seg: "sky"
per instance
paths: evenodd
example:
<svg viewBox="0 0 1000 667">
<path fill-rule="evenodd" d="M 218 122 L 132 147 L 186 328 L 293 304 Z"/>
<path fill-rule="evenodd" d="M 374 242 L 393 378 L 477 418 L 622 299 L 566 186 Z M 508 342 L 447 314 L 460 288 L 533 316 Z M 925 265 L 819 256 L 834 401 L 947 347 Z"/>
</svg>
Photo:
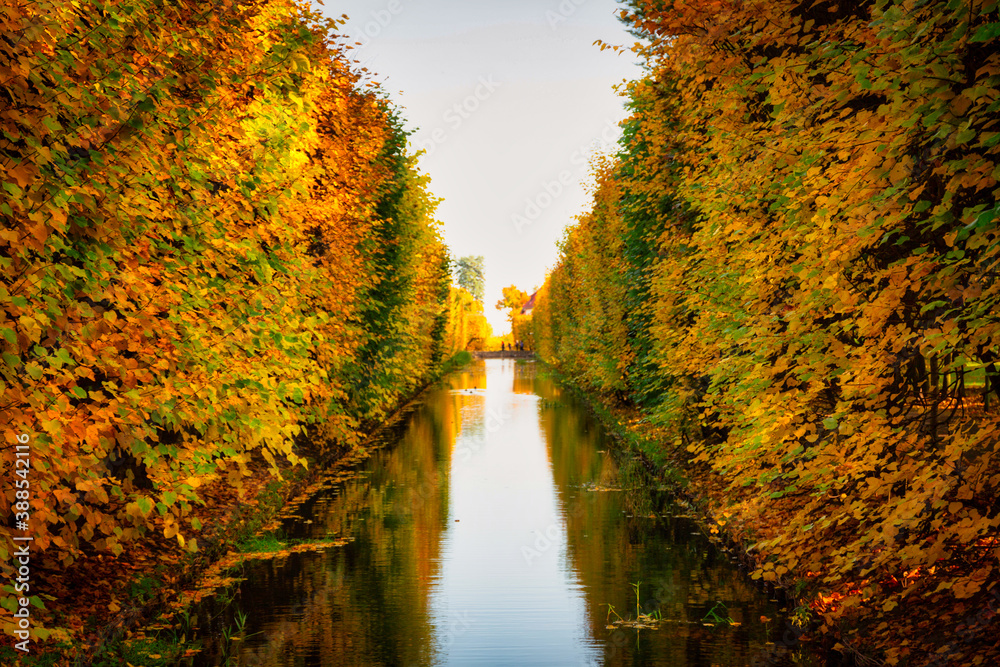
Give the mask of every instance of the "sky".
<svg viewBox="0 0 1000 667">
<path fill-rule="evenodd" d="M 558 258 L 557 242 L 574 217 L 589 208 L 590 159 L 595 152 L 612 152 L 620 132 L 617 123 L 626 116 L 623 99 L 615 89 L 626 80 L 642 76 L 632 54 L 599 49 L 594 40 L 630 47 L 633 41 L 616 17 L 616 0 L 327 0 L 319 9 L 330 18 L 346 13 L 350 19 L 341 31 L 354 46 L 354 58 L 371 72 L 407 120 L 412 150 L 424 150 L 418 166 L 431 177 L 431 194 L 443 199 L 435 216 L 444 223 L 444 238 L 453 256 L 483 255 L 486 269 L 485 312 L 496 334 L 510 329 L 503 313 L 494 308 L 503 287 L 513 284 L 529 293 L 540 286 Z"/>
</svg>

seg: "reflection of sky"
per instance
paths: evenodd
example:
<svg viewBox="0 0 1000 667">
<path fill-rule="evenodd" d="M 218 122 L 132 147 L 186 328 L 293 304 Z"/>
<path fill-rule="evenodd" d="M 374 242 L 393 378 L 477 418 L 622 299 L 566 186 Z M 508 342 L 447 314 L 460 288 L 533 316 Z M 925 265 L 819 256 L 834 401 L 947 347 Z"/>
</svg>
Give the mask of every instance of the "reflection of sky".
<svg viewBox="0 0 1000 667">
<path fill-rule="evenodd" d="M 251 613 L 240 664 L 292 665 L 516 665 L 603 664 L 612 667 L 642 666 L 739 667 L 764 661 L 775 667 L 812 664 L 768 643 L 791 627 L 704 536 L 692 520 L 674 516 L 682 511 L 657 494 L 591 491 L 593 485 L 630 487 L 629 476 L 620 477 L 610 443 L 584 405 L 546 380 L 534 377 L 535 397 L 511 391 L 532 379 L 531 364 L 491 360 L 474 362 L 423 397 L 405 424 L 347 479 L 319 493 L 299 508 L 301 519 L 286 523 L 289 538 L 351 537 L 352 541 L 339 548 L 249 563 L 239 597 L 222 622 L 227 625 L 238 608 Z M 606 629 L 607 603 L 627 617 L 635 608 L 634 582 L 641 582 L 641 601 L 648 611 L 658 608 L 669 622 L 654 632 Z M 698 622 L 720 600 L 741 627 L 709 628 Z M 220 644 L 204 633 L 210 648 L 194 659 L 196 667 L 222 664 Z M 457 435 L 455 425 L 463 410 L 470 427 Z M 768 626 L 755 620 L 763 616 L 776 619 Z"/>
<path fill-rule="evenodd" d="M 577 577 L 565 565 L 565 525 L 558 506 L 552 471 L 538 419 L 537 398 L 513 394 L 514 362 L 509 360 L 487 360 L 487 386 L 485 395 L 460 399 L 479 403 L 479 428 L 464 428 L 455 445 L 450 474 L 448 525 L 443 541 L 440 578 L 432 592 L 432 613 L 437 635 L 439 655 L 443 664 L 581 665 L 597 657 L 588 650 L 585 607 Z"/>
<path fill-rule="evenodd" d="M 484 255 L 486 259 L 486 313 L 497 332 L 510 329 L 502 313 L 493 308 L 504 286 L 515 284 L 527 291 L 540 284 L 557 256 L 556 244 L 565 225 L 589 203 L 582 184 L 589 177 L 585 159 L 595 149 L 617 138 L 616 122 L 626 115 L 613 86 L 641 74 L 631 54 L 616 55 L 592 45 L 597 40 L 628 46 L 634 41 L 614 15 L 618 5 L 615 0 L 326 0 L 327 16 L 350 15 L 343 32 L 360 45 L 354 57 L 368 68 L 402 110 L 410 128 L 419 128 L 411 138 L 414 147 L 428 150 L 420 165 L 432 178 L 431 191 L 445 200 L 437 212 L 445 227 L 445 239 L 455 256 Z M 499 85 L 462 118 L 453 109 L 474 94 L 482 79 Z M 513 215 L 525 216 L 527 202 L 541 198 L 545 204 L 527 226 L 515 229 Z M 545 203 L 546 183 L 552 192 L 561 172 L 570 174 L 558 194 Z M 436 129 L 442 139 L 430 141 Z"/>
</svg>

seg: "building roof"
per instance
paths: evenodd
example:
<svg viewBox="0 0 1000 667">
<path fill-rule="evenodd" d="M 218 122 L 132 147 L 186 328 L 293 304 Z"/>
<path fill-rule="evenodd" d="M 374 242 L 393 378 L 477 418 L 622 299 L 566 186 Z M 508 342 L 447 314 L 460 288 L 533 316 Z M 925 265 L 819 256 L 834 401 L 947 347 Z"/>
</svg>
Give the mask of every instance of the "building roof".
<svg viewBox="0 0 1000 667">
<path fill-rule="evenodd" d="M 528 300 L 522 307 L 520 312 L 523 316 L 531 313 L 535 305 L 535 301 L 537 293 L 537 292 L 532 293 Z"/>
</svg>

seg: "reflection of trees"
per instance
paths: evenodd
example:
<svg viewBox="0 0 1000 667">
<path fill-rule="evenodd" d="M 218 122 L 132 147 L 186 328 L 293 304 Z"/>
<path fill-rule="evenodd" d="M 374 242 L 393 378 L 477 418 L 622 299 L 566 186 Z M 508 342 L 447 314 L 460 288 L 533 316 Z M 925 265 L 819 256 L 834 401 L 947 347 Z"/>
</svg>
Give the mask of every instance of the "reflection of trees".
<svg viewBox="0 0 1000 667">
<path fill-rule="evenodd" d="M 772 612 L 724 556 L 699 536 L 691 535 L 699 529 L 691 519 L 673 517 L 679 513 L 662 494 L 649 491 L 649 481 L 636 461 L 614 453 L 614 446 L 587 409 L 548 380 L 535 379 L 533 389 L 542 397 L 540 421 L 546 440 L 560 507 L 564 511 L 567 561 L 583 586 L 591 636 L 605 644 L 604 657 L 607 665 L 747 665 L 764 649 L 765 636 L 750 637 L 751 620 Z M 607 603 L 612 604 L 623 615 L 635 615 L 636 599 L 631 584 L 641 580 L 640 599 L 644 614 L 659 609 L 663 617 L 681 622 L 668 623 L 655 632 L 643 631 L 637 644 L 635 630 L 606 630 Z M 724 603 L 733 619 L 747 624 L 736 628 L 709 628 L 697 623 L 718 600 Z M 627 488 L 642 484 L 639 489 L 607 492 L 586 490 L 585 484 Z"/>
<path fill-rule="evenodd" d="M 513 390 L 514 394 L 531 395 L 535 395 L 536 370 L 534 362 L 516 362 L 514 367 Z"/>
<path fill-rule="evenodd" d="M 300 553 L 248 569 L 249 583 L 242 588 L 240 606 L 250 614 L 247 632 L 261 632 L 245 641 L 240 665 L 426 665 L 435 662 L 434 632 L 430 593 L 440 576 L 441 544 L 448 521 L 448 476 L 456 440 L 474 438 L 473 424 L 482 424 L 482 394 L 462 392 L 486 387 L 485 367 L 481 361 L 427 396 L 425 403 L 406 421 L 398 443 L 375 451 L 363 475 L 339 485 L 308 506 L 308 536 L 353 535 L 356 541 L 322 554 Z M 539 419 L 565 525 L 567 567 L 581 584 L 589 636 L 602 643 L 606 665 L 746 665 L 762 654 L 761 635 L 749 640 L 750 620 L 774 612 L 762 606 L 744 580 L 701 537 L 691 537 L 696 525 L 676 513 L 660 496 L 639 490 L 606 492 L 585 490 L 585 485 L 631 486 L 642 471 L 626 457 L 617 457 L 589 412 L 547 379 L 536 378 L 533 363 L 515 366 L 515 390 L 528 386 L 541 397 Z M 724 602 L 735 619 L 748 624 L 738 629 L 706 628 L 699 624 L 671 623 L 654 632 L 627 630 L 610 632 L 606 628 L 607 602 L 624 615 L 635 614 L 635 599 L 630 584 L 640 580 L 643 612 L 658 610 L 672 621 L 699 621 L 718 599 Z M 217 650 L 212 664 L 222 664 Z M 651 512 L 668 518 L 648 519 Z"/>
<path fill-rule="evenodd" d="M 485 380 L 474 372 L 454 375 L 446 385 L 432 392 L 407 422 L 399 444 L 376 451 L 363 469 L 368 473 L 340 484 L 310 506 L 309 536 L 354 535 L 354 542 L 322 554 L 302 553 L 254 566 L 241 593 L 243 608 L 252 616 L 246 631 L 263 633 L 250 638 L 242 649 L 241 664 L 270 665 L 325 664 L 348 665 L 423 665 L 433 662 L 429 591 L 439 572 L 441 533 L 447 521 L 447 475 L 453 443 L 461 426 L 459 418 L 463 397 L 448 390 L 484 386 Z"/>
</svg>

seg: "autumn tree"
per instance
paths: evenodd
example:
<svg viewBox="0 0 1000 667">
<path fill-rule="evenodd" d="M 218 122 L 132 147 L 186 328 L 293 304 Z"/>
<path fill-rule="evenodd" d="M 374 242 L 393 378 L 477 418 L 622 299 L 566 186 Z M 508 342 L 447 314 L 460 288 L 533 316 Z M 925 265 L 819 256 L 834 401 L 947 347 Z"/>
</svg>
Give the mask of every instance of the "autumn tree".
<svg viewBox="0 0 1000 667">
<path fill-rule="evenodd" d="M 528 300 L 529 296 L 526 292 L 522 291 L 513 285 L 511 285 L 502 289 L 503 298 L 496 303 L 495 308 L 502 311 L 507 310 L 507 319 L 513 326 L 513 321 L 515 316 L 520 313 L 521 309 Z"/>
<path fill-rule="evenodd" d="M 5 459 L 13 463 L 18 435 L 31 442 L 30 501 L 17 497 L 11 484 L 0 495 L 0 510 L 25 514 L 41 567 L 54 572 L 94 553 L 115 555 L 154 532 L 193 552 L 200 525 L 189 516 L 204 483 L 217 477 L 239 487 L 254 459 L 266 462 L 277 475 L 281 459 L 295 465 L 344 451 L 358 442 L 364 426 L 378 420 L 426 379 L 448 348 L 452 305 L 450 263 L 434 213 L 437 201 L 406 147 L 402 120 L 380 90 L 364 84 L 350 57 L 331 35 L 337 24 L 289 0 L 238 5 L 230 2 L 131 2 L 124 5 L 57 1 L 8 3 L 0 12 L 0 72 L 0 268 L 0 413 Z M 9 540 L 0 544 L 0 569 L 10 575 Z"/>
<path fill-rule="evenodd" d="M 466 289 L 459 287 L 452 287 L 449 302 L 449 315 L 448 320 L 450 324 L 445 345 L 448 350 L 452 352 L 467 350 L 482 350 L 492 335 L 492 329 L 485 316 L 482 302 L 474 298 Z"/>
<path fill-rule="evenodd" d="M 592 390 L 624 396 L 644 407 L 651 422 L 666 427 L 665 443 L 709 468 L 727 488 L 725 502 L 741 503 L 742 519 L 765 533 L 758 546 L 769 557 L 755 576 L 776 581 L 801 580 L 828 627 L 863 618 L 866 639 L 893 664 L 935 650 L 919 627 L 960 622 L 970 610 L 982 607 L 999 566 L 996 545 L 998 418 L 993 377 L 997 356 L 996 225 L 1000 24 L 995 4 L 782 2 L 765 6 L 710 2 L 668 3 L 632 0 L 623 13 L 650 74 L 629 87 L 631 109 L 620 154 L 596 193 L 592 212 L 580 217 L 562 243 L 560 261 L 541 290 L 533 319 L 540 353 Z M 941 654 L 956 665 L 972 659 L 958 645 Z M 779 526 L 768 521 L 778 505 L 786 514 Z"/>
<path fill-rule="evenodd" d="M 511 329 L 511 335 L 514 342 L 521 342 L 529 349 L 534 349 L 534 339 L 533 330 L 530 323 L 531 317 L 522 311 L 532 296 L 514 286 L 514 284 L 502 289 L 503 298 L 498 301 L 495 306 L 497 310 L 506 310 Z"/>
</svg>

